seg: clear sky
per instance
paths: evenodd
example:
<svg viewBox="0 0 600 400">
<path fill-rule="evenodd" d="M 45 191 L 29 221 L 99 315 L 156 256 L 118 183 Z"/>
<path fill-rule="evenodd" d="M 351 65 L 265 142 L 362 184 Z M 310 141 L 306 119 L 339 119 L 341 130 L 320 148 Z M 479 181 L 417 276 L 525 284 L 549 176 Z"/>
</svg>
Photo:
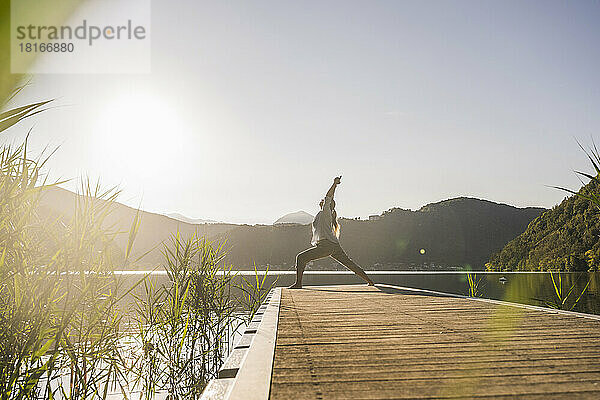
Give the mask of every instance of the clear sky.
<svg viewBox="0 0 600 400">
<path fill-rule="evenodd" d="M 584 154 L 578 149 L 575 138 L 589 144 L 593 136 L 600 142 L 600 3 L 596 1 L 230 1 L 154 0 L 152 6 L 152 74 L 133 75 L 36 75 L 18 102 L 56 97 L 56 107 L 8 134 L 15 140 L 35 123 L 31 141 L 34 148 L 61 145 L 49 166 L 54 177 L 73 178 L 86 174 L 108 185 L 121 185 L 124 203 L 161 213 L 178 212 L 191 217 L 236 222 L 269 223 L 285 213 L 302 209 L 314 214 L 319 200 L 336 174 L 344 175 L 338 194 L 338 215 L 350 217 L 374 214 L 395 206 L 416 209 L 428 203 L 457 196 L 472 196 L 520 206 L 554 206 L 565 194 L 544 185 L 580 186 L 572 169 L 589 169 Z"/>
</svg>

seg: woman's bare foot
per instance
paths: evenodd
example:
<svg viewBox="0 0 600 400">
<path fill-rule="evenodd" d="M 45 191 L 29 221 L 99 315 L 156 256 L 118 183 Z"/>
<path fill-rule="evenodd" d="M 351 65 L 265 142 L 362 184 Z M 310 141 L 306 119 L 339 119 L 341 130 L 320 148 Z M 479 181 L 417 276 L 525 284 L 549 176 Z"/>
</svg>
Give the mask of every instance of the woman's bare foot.
<svg viewBox="0 0 600 400">
<path fill-rule="evenodd" d="M 294 284 L 288 287 L 288 289 L 302 289 L 302 284 L 294 283 Z"/>
</svg>

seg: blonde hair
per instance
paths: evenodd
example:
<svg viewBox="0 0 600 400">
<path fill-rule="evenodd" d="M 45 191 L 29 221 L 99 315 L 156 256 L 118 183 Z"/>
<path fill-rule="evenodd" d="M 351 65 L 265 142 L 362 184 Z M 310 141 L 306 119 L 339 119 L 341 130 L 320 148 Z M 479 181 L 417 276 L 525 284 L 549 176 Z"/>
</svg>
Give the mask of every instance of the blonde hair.
<svg viewBox="0 0 600 400">
<path fill-rule="evenodd" d="M 335 210 L 335 202 L 332 198 L 331 203 L 332 224 L 333 232 L 336 238 L 339 238 L 340 232 L 340 225 L 337 220 L 337 213 Z"/>
</svg>

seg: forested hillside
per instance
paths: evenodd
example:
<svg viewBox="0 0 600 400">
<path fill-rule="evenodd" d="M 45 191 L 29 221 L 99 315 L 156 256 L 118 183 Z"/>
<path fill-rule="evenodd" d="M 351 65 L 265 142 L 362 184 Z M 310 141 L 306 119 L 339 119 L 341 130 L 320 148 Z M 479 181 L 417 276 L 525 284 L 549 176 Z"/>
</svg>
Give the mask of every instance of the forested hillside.
<svg viewBox="0 0 600 400">
<path fill-rule="evenodd" d="M 600 214 L 598 208 L 587 200 L 579 196 L 573 195 L 535 219 L 522 234 L 507 244 L 503 250 L 493 256 L 486 265 L 488 270 L 519 271 L 554 270 L 573 271 L 597 270 L 600 263 Z M 598 184 L 592 182 L 581 188 L 582 192 L 599 190 Z"/>
<path fill-rule="evenodd" d="M 373 221 L 341 219 L 341 243 L 351 257 L 368 269 L 403 268 L 407 265 L 427 269 L 433 264 L 439 266 L 470 266 L 474 269 L 482 269 L 491 254 L 498 251 L 512 239 L 524 231 L 528 224 L 544 210 L 539 208 L 520 208 L 472 198 L 456 198 L 427 205 L 416 211 L 395 208 L 383 213 L 379 219 Z M 138 268 L 152 268 L 162 263 L 162 244 L 167 243 L 172 235 L 179 231 L 181 235 L 188 236 L 195 232 L 212 240 L 224 242 L 227 250 L 226 262 L 239 269 L 252 268 L 255 262 L 260 268 L 269 265 L 276 269 L 291 269 L 297 253 L 310 246 L 311 225 L 287 224 L 265 225 L 202 224 L 195 225 L 157 214 L 141 211 L 141 222 L 133 250 L 133 258 L 150 251 L 142 260 L 136 263 Z M 51 188 L 46 191 L 41 199 L 40 212 L 52 218 L 63 218 L 66 224 L 74 213 L 76 197 L 74 193 L 58 188 Z M 105 222 L 124 234 L 116 236 L 116 245 L 123 250 L 127 242 L 130 225 L 134 218 L 136 210 L 115 202 L 112 213 Z M 340 267 L 331 259 L 315 262 L 312 268 L 331 269 Z"/>
<path fill-rule="evenodd" d="M 394 208 L 384 213 L 379 220 L 372 221 L 341 219 L 341 243 L 351 257 L 368 269 L 393 268 L 395 264 L 432 264 L 448 266 L 470 266 L 474 269 L 483 269 L 491 254 L 498 251 L 512 239 L 524 231 L 528 224 L 544 210 L 539 208 L 520 208 L 472 198 L 456 198 L 425 206 L 417 211 Z M 245 226 L 235 227 L 227 233 L 230 249 L 228 260 L 234 265 L 247 266 L 254 262 L 260 265 L 269 264 L 291 269 L 296 254 L 310 245 L 311 226 L 285 226 Z M 316 262 L 315 268 L 336 268 L 335 261 Z"/>
</svg>

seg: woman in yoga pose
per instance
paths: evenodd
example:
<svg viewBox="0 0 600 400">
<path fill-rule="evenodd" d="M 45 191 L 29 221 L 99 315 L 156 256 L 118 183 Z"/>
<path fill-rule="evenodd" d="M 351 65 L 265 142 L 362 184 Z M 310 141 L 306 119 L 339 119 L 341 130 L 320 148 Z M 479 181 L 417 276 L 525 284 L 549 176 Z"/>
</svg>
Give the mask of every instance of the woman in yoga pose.
<svg viewBox="0 0 600 400">
<path fill-rule="evenodd" d="M 296 282 L 289 288 L 294 289 L 298 289 L 302 288 L 302 281 L 303 273 L 307 263 L 314 260 L 330 256 L 343 265 L 352 271 L 372 286 L 374 283 L 356 263 L 352 261 L 341 247 L 338 239 L 339 237 L 340 227 L 337 221 L 337 214 L 335 210 L 335 201 L 333 199 L 336 187 L 341 183 L 341 176 L 335 178 L 333 183 L 325 197 L 320 203 L 321 210 L 317 214 L 314 219 L 312 225 L 312 247 L 298 254 L 296 258 Z"/>
</svg>

